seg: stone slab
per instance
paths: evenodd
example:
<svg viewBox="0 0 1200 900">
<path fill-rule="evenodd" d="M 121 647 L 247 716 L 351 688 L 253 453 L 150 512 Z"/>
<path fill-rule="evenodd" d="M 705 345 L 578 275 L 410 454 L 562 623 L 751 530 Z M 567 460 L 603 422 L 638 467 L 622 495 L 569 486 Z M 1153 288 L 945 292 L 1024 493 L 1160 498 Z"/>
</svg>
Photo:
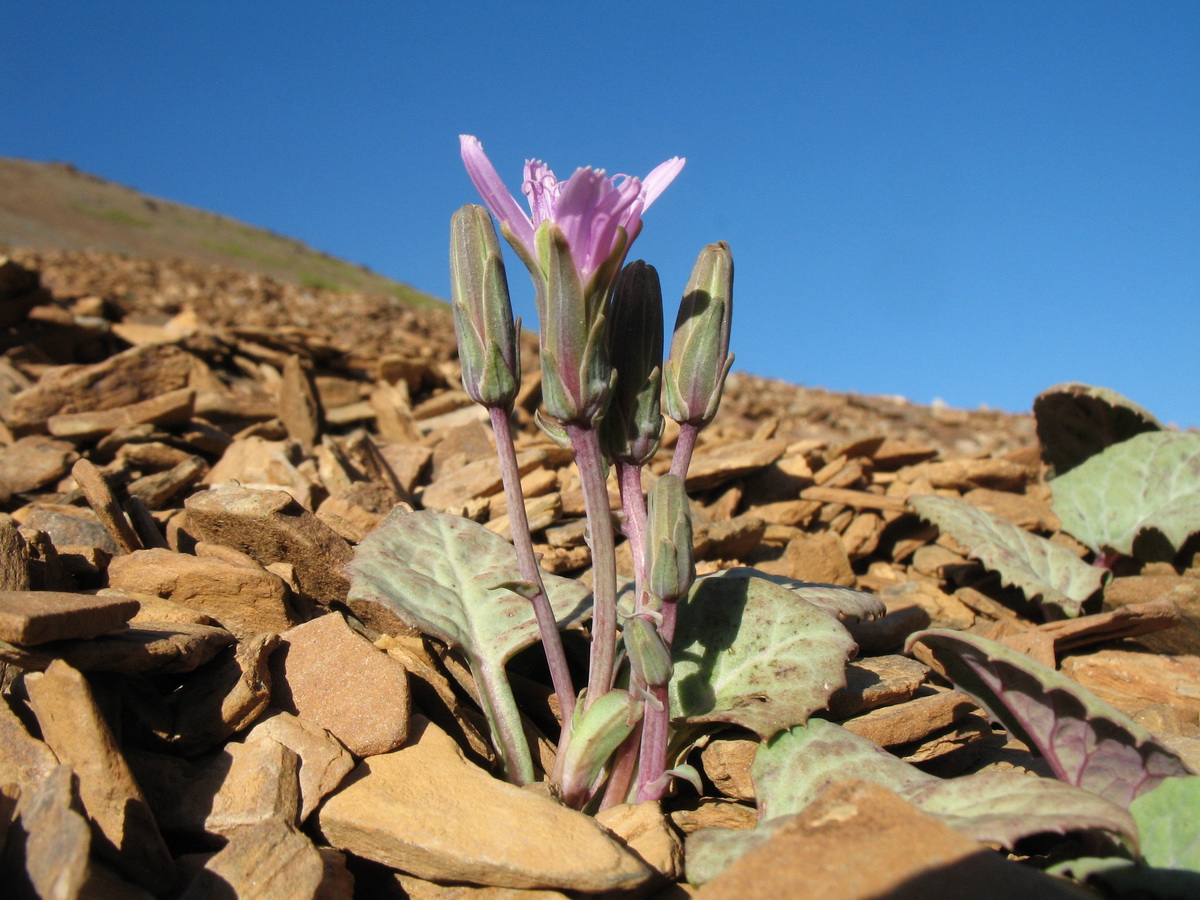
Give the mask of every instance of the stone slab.
<svg viewBox="0 0 1200 900">
<path fill-rule="evenodd" d="M 139 610 L 137 600 L 72 593 L 41 591 L 0 591 L 0 640 L 24 646 L 38 645 L 57 640 L 90 638 L 122 629 Z"/>
</svg>

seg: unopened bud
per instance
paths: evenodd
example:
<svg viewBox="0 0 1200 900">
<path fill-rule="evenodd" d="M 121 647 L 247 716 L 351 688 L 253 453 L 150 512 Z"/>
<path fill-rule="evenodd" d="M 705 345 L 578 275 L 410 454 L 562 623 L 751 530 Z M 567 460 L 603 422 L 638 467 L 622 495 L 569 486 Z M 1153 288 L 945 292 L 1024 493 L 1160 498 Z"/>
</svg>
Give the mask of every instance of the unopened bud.
<svg viewBox="0 0 1200 900">
<path fill-rule="evenodd" d="M 713 419 L 719 404 L 725 380 L 734 357 L 728 352 L 732 311 L 733 261 L 728 245 L 723 241 L 707 246 L 698 257 L 684 293 L 675 326 L 669 357 L 664 368 L 665 397 L 664 403 L 667 413 L 677 422 L 703 426 Z"/>
<path fill-rule="evenodd" d="M 658 275 L 655 268 L 638 259 L 626 266 L 617 277 L 609 317 L 607 338 L 609 358 L 617 373 L 616 383 L 602 427 L 605 451 L 612 460 L 638 465 L 646 463 L 658 449 L 663 426 L 659 400 L 662 362 L 663 324 L 661 292 Z"/>
<path fill-rule="evenodd" d="M 683 479 L 676 475 L 668 474 L 661 477 L 647 496 L 647 512 L 646 557 L 648 561 L 648 588 L 653 595 L 663 601 L 676 601 L 687 593 L 695 576 L 692 524 Z"/>
<path fill-rule="evenodd" d="M 565 749 L 556 760 L 554 776 L 566 803 L 571 806 L 582 801 L 598 779 L 609 759 L 620 745 L 632 732 L 642 714 L 643 704 L 625 690 L 612 690 L 589 705 L 582 702 L 577 703 Z"/>
<path fill-rule="evenodd" d="M 653 621 L 644 615 L 634 615 L 625 619 L 622 638 L 633 673 L 644 684 L 650 687 L 661 687 L 668 683 L 673 671 L 673 662 L 671 653 Z"/>
<path fill-rule="evenodd" d="M 516 396 L 520 382 L 518 346 L 519 320 L 514 322 L 501 252 L 490 215 L 481 205 L 466 205 L 453 214 L 451 228 L 451 278 L 452 304 L 461 365 L 463 388 L 474 401 L 489 406 L 509 407 Z"/>
<path fill-rule="evenodd" d="M 547 416 L 563 424 L 576 423 L 592 424 L 604 413 L 615 377 L 608 360 L 605 336 L 607 287 L 601 295 L 592 282 L 583 286 L 563 230 L 549 218 L 534 233 L 544 277 L 535 280 L 540 324 L 540 356 L 543 376 L 542 393 Z"/>
</svg>

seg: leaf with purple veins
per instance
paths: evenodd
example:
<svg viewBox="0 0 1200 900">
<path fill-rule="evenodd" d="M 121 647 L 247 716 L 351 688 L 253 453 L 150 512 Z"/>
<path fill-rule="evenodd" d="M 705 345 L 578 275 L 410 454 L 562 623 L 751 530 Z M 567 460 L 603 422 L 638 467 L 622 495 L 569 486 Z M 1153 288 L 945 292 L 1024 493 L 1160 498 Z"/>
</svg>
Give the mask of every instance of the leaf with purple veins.
<svg viewBox="0 0 1200 900">
<path fill-rule="evenodd" d="M 1155 736 L 1069 678 L 997 642 L 956 631 L 935 629 L 916 633 L 909 638 L 907 649 L 921 643 L 933 659 L 923 658 L 942 670 L 949 678 L 1014 735 L 1045 757 L 1058 778 L 1127 808 L 1134 799 L 1153 789 L 1166 778 L 1191 774 L 1181 759 Z"/>
</svg>

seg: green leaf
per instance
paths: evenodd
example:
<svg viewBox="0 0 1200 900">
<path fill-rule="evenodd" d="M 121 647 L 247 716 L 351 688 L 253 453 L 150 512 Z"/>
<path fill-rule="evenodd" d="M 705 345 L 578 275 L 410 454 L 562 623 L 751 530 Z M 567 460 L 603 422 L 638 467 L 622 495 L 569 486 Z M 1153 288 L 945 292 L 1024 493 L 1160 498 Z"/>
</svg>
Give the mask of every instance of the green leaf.
<svg viewBox="0 0 1200 900">
<path fill-rule="evenodd" d="M 1200 872 L 1200 776 L 1167 778 L 1154 789 L 1134 799 L 1129 808 L 1138 826 L 1141 837 L 1141 852 L 1145 863 L 1156 868 L 1177 869 Z"/>
<path fill-rule="evenodd" d="M 1015 772 L 986 772 L 945 780 L 923 772 L 884 751 L 881 747 L 835 724 L 815 718 L 805 726 L 794 727 L 759 748 L 752 770 L 761 816 L 775 818 L 802 811 L 830 784 L 849 779 L 863 779 L 885 786 L 926 813 L 978 841 L 998 843 L 1010 849 L 1020 839 L 1034 834 L 1099 829 L 1130 837 L 1137 834 L 1132 818 L 1124 809 L 1093 794 L 1059 781 Z"/>
<path fill-rule="evenodd" d="M 719 827 L 702 828 L 687 836 L 685 843 L 685 875 L 688 885 L 698 886 L 710 881 L 748 852 L 769 840 L 780 827 L 792 821 L 795 816 L 785 816 L 767 821 L 762 821 L 753 829 L 735 830 Z"/>
<path fill-rule="evenodd" d="M 1155 736 L 1069 678 L 998 642 L 952 630 L 929 630 L 909 636 L 908 651 L 920 642 L 950 679 L 1027 746 L 1044 756 L 1059 779 L 1094 793 L 1125 808 L 1136 797 L 1151 790 L 1165 778 L 1191 774 L 1180 758 Z"/>
<path fill-rule="evenodd" d="M 1065 616 L 1074 617 L 1080 614 L 1082 603 L 1102 586 L 1104 571 L 1085 563 L 1067 549 L 961 500 L 935 495 L 909 497 L 909 505 L 919 516 L 935 525 L 969 550 L 969 554 L 1000 575 L 1003 583 L 1017 587 L 1031 600 L 1040 596 L 1042 603 L 1057 607 Z"/>
<path fill-rule="evenodd" d="M 826 706 L 830 695 L 845 684 L 845 664 L 857 648 L 848 632 L 834 617 L 803 600 L 788 589 L 742 569 L 700 578 L 680 604 L 673 649 L 674 671 L 669 687 L 670 707 L 675 724 L 728 723 L 744 726 L 765 738 L 806 720 L 811 713 Z"/>
<path fill-rule="evenodd" d="M 887 613 L 886 605 L 875 595 L 862 591 L 831 584 L 807 582 L 780 575 L 768 574 L 749 567 L 738 567 L 726 570 L 725 575 L 740 574 L 760 578 L 787 588 L 806 601 L 843 621 L 857 622 L 877 619 Z"/>
<path fill-rule="evenodd" d="M 482 703 L 510 776 L 522 781 L 533 780 L 533 768 L 503 664 L 516 653 L 540 639 L 532 605 L 511 587 L 523 583 L 514 548 L 499 535 L 465 518 L 429 511 L 407 513 L 397 509 L 360 543 L 348 568 L 351 576 L 349 598 L 379 603 L 409 625 L 462 651 L 480 688 Z M 544 574 L 544 584 L 560 627 L 586 618 L 591 597 L 584 586 L 572 580 Z"/>
<path fill-rule="evenodd" d="M 1109 549 L 1143 558 L 1171 558 L 1190 534 L 1200 531 L 1200 433 L 1150 432 L 1130 438 L 1103 451 L 1050 483 L 1054 508 L 1065 530 L 1096 552 Z M 1137 540 L 1147 531 L 1145 541 Z"/>
<path fill-rule="evenodd" d="M 1161 430 L 1161 426 L 1151 413 L 1118 393 L 1109 389 L 1077 383 L 1063 383 L 1048 388 L 1034 400 L 1033 409 L 1043 459 L 1051 470 L 1051 477 L 1060 476 L 1107 447 L 1144 432 Z"/>
</svg>

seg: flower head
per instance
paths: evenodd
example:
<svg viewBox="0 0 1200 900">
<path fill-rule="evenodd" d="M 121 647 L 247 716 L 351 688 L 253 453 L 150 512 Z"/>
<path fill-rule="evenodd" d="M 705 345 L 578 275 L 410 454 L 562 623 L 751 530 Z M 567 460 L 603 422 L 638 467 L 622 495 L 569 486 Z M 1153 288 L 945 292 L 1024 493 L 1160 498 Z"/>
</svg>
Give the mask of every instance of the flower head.
<svg viewBox="0 0 1200 900">
<path fill-rule="evenodd" d="M 542 161 L 526 161 L 523 191 L 528 198 L 530 211 L 527 215 L 499 177 L 476 138 L 462 134 L 459 144 L 466 169 L 491 213 L 500 221 L 501 231 L 528 268 L 535 285 L 540 327 L 543 402 L 551 422 L 593 424 L 604 412 L 616 376 L 608 360 L 605 331 L 610 292 L 629 247 L 641 228 L 641 216 L 682 169 L 684 159 L 676 157 L 658 166 L 644 180 L 622 175 L 607 177 L 602 169 L 580 168 L 566 181 L 561 183 Z"/>
<path fill-rule="evenodd" d="M 528 257 L 537 258 L 535 232 L 544 221 L 553 221 L 561 228 L 584 286 L 621 244 L 619 229 L 624 229 L 626 251 L 641 228 L 641 216 L 681 171 L 685 162 L 684 158 L 675 157 L 659 165 L 643 179 L 624 175 L 607 176 L 604 170 L 580 168 L 565 182 L 559 182 L 553 171 L 540 160 L 526 160 L 522 190 L 528 199 L 530 213 L 526 213 L 506 187 L 475 137 L 460 134 L 460 145 L 463 161 L 471 179 L 491 213 L 507 228 L 513 242 L 520 245 Z"/>
</svg>

